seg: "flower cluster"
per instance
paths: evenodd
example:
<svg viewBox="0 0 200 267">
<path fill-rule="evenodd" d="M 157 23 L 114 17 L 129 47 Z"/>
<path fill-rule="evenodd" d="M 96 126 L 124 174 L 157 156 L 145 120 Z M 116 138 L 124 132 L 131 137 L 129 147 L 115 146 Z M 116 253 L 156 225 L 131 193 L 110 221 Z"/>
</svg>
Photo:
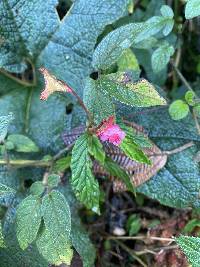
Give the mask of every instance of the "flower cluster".
<svg viewBox="0 0 200 267">
<path fill-rule="evenodd" d="M 121 129 L 115 122 L 114 116 L 110 116 L 108 119 L 103 121 L 101 126 L 97 131 L 96 135 L 100 138 L 101 141 L 107 141 L 117 146 L 119 146 L 125 137 L 125 132 L 121 130 Z"/>
</svg>

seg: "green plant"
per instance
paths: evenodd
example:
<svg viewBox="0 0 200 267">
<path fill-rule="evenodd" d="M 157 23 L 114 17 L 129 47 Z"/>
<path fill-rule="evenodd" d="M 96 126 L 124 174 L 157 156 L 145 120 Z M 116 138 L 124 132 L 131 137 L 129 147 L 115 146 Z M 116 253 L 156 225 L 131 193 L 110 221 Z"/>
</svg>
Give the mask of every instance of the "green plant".
<svg viewBox="0 0 200 267">
<path fill-rule="evenodd" d="M 179 208 L 191 207 L 196 208 L 200 207 L 199 196 L 200 177 L 198 163 L 193 160 L 193 156 L 198 151 L 200 129 L 199 125 L 200 109 L 198 94 L 189 84 L 178 68 L 180 54 L 180 42 L 177 41 L 179 30 L 183 25 L 174 14 L 173 9 L 162 1 L 150 1 L 149 12 L 139 12 L 129 0 L 90 1 L 82 0 L 75 1 L 63 19 L 59 18 L 56 10 L 57 0 L 45 1 L 12 1 L 3 0 L 0 4 L 0 15 L 1 19 L 0 34 L 0 166 L 0 205 L 6 208 L 6 212 L 0 216 L 0 247 L 1 267 L 12 266 L 40 266 L 71 264 L 74 249 L 80 254 L 84 267 L 94 266 L 95 257 L 95 248 L 77 213 L 81 206 L 98 216 L 101 212 L 102 193 L 95 171 L 96 163 L 109 174 L 125 184 L 126 188 L 132 192 L 132 197 L 139 192 L 168 206 Z M 152 157 L 168 156 L 167 164 L 154 176 L 150 175 L 149 180 L 136 188 L 131 178 L 132 173 L 127 171 L 124 165 L 117 164 L 104 144 L 105 140 L 115 150 L 136 164 L 153 168 Z M 170 62 L 175 72 L 188 90 L 182 99 L 175 100 L 169 107 L 168 116 L 167 96 L 161 88 L 167 78 L 167 67 Z M 185 9 L 185 19 L 190 19 L 200 14 L 200 0 L 188 0 Z M 141 226 L 139 217 L 133 215 L 129 220 L 127 227 L 131 235 L 137 234 Z M 180 237 L 176 240 L 193 264 L 185 241 L 197 242 L 191 237 Z M 150 113 L 140 116 L 140 112 L 156 106 L 162 106 L 158 112 Z M 154 149 L 154 142 L 161 150 L 161 155 L 147 153 L 147 149 Z M 64 144 L 61 134 L 72 131 L 72 136 L 67 136 Z M 134 121 L 137 125 L 135 130 L 127 121 L 134 122 L 131 114 L 135 112 Z M 138 131 L 137 126 L 142 125 L 149 133 L 148 137 L 142 130 Z M 148 79 L 140 78 L 142 65 Z M 84 125 L 80 134 L 76 134 L 76 126 Z M 70 177 L 66 182 L 66 173 L 70 173 Z M 29 179 L 32 184 L 27 186 Z M 199 266 L 195 261 L 193 266 Z M 191 109 L 194 120 L 191 118 Z"/>
</svg>

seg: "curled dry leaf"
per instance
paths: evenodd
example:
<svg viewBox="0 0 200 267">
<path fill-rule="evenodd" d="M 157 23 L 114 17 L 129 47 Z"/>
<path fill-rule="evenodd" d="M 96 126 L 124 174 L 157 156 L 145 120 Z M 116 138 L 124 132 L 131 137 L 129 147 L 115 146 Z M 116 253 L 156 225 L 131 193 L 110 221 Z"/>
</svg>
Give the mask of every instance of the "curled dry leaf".
<svg viewBox="0 0 200 267">
<path fill-rule="evenodd" d="M 165 166 L 167 159 L 167 155 L 162 153 L 162 152 L 152 141 L 152 147 L 143 149 L 144 153 L 148 156 L 152 163 L 151 165 L 136 162 L 127 157 L 121 150 L 120 148 L 111 144 L 106 144 L 104 147 L 107 156 L 111 158 L 130 175 L 132 181 L 136 187 L 146 182 L 152 177 L 161 169 Z M 69 145 L 77 139 L 84 131 L 84 126 L 76 128 L 70 132 L 62 134 L 63 139 L 66 145 Z M 114 177 L 110 177 L 113 181 L 113 187 L 115 192 L 125 191 L 127 190 L 125 185 L 122 181 L 118 180 Z M 109 176 L 105 169 L 96 162 L 94 162 L 94 171 L 95 175 L 100 175 Z M 129 123 L 133 128 L 137 130 L 138 133 L 144 133 L 144 129 L 140 126 L 134 123 Z"/>
</svg>

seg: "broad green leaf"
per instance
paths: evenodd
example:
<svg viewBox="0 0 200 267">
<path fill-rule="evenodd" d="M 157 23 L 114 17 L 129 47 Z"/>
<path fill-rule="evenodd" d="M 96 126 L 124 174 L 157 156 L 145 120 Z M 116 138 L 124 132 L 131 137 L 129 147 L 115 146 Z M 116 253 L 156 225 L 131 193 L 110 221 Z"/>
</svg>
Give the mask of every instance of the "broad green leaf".
<svg viewBox="0 0 200 267">
<path fill-rule="evenodd" d="M 55 8 L 58 2 L 57 0 L 52 0 L 45 2 L 41 0 L 32 2 L 33 1 L 27 1 L 22 5 L 21 1 L 11 0 L 3 0 L 0 4 L 0 10 L 1 24 L 0 33 L 3 40 L 1 47 L 0 58 L 0 66 L 6 69 L 11 72 L 22 72 L 26 67 L 28 60 L 35 60 L 35 59 L 45 47 L 49 41 L 50 36 L 53 34 L 59 25 L 59 20 L 57 15 L 55 11 Z"/>
<path fill-rule="evenodd" d="M 120 73 L 119 71 L 119 73 L 107 75 L 108 76 L 102 76 L 98 81 L 99 86 L 99 90 L 105 91 L 110 96 L 111 96 L 122 103 L 132 106 L 143 107 L 147 107 L 159 105 L 165 105 L 166 103 L 165 99 L 159 95 L 157 91 L 155 89 L 152 84 L 151 84 L 147 81 L 143 79 L 135 83 L 131 81 L 130 80 L 126 73 Z"/>
<path fill-rule="evenodd" d="M 10 134 L 7 139 L 8 141 L 13 143 L 14 145 L 14 150 L 18 152 L 39 152 L 39 148 L 37 146 L 29 137 L 19 134 Z"/>
<path fill-rule="evenodd" d="M 118 59 L 117 63 L 118 67 L 118 71 L 122 71 L 121 72 L 129 70 L 139 71 L 140 70 L 138 62 L 136 57 L 133 52 L 129 47 L 128 49 L 124 51 L 120 58 Z"/>
<path fill-rule="evenodd" d="M 175 239 L 175 240 L 179 246 L 183 251 L 187 257 L 187 258 L 193 267 L 199 267 L 200 265 L 200 238 L 193 237 L 187 236 L 179 236 L 179 237 Z"/>
<path fill-rule="evenodd" d="M 193 106 L 195 105 L 195 96 L 196 96 L 194 92 L 190 90 L 188 91 L 187 91 L 185 95 L 185 99 L 188 105 Z"/>
<path fill-rule="evenodd" d="M 115 108 L 113 103 L 112 102 L 111 98 L 102 91 L 99 90 L 95 81 L 89 78 L 88 78 L 85 85 L 84 90 L 84 95 L 83 99 L 85 104 L 93 116 L 96 124 L 100 124 L 101 123 L 103 119 L 105 119 L 110 116 L 114 115 L 115 117 Z"/>
<path fill-rule="evenodd" d="M 89 146 L 88 150 L 89 148 L 89 153 L 98 161 L 103 164 L 104 164 L 105 158 L 105 153 L 103 149 L 103 146 L 100 141 L 96 135 L 92 135 L 89 137 L 89 141 L 88 146 Z"/>
<path fill-rule="evenodd" d="M 30 188 L 30 193 L 33 195 L 37 196 L 41 196 L 45 189 L 45 187 L 42 181 L 37 181 L 33 183 Z"/>
<path fill-rule="evenodd" d="M 106 170 L 110 175 L 118 178 L 124 182 L 128 190 L 134 194 L 135 196 L 135 192 L 136 190 L 133 184 L 130 179 L 129 175 L 125 172 L 125 170 L 121 168 L 118 164 L 114 162 L 111 158 L 108 157 L 107 156 L 104 165 L 104 167 Z"/>
<path fill-rule="evenodd" d="M 59 186 L 58 185 L 58 184 L 60 181 L 60 176 L 56 174 L 52 174 L 48 176 L 48 186 L 53 187 Z"/>
<path fill-rule="evenodd" d="M 72 172 L 71 183 L 76 196 L 80 201 L 95 212 L 99 213 L 99 198 L 100 194 L 98 182 L 97 181 L 92 173 L 92 162 L 89 156 L 89 135 L 86 133 L 81 136 L 80 136 L 76 142 L 72 151 L 71 168 Z"/>
<path fill-rule="evenodd" d="M 126 136 L 120 145 L 120 147 L 125 154 L 130 158 L 135 161 L 142 163 L 149 164 L 151 164 L 151 162 L 145 154 L 138 145 L 131 140 L 130 137 Z"/>
<path fill-rule="evenodd" d="M 0 183 L 0 197 L 15 193 L 15 190 L 5 185 Z"/>
<path fill-rule="evenodd" d="M 6 116 L 0 116 L 0 143 L 3 142 L 7 134 L 9 125 L 10 123 L 13 119 L 13 118 L 12 114 L 10 114 Z"/>
<path fill-rule="evenodd" d="M 16 232 L 18 240 L 20 246 L 23 250 L 27 248 L 29 244 L 31 244 L 36 238 L 41 222 L 41 206 L 40 199 L 37 197 L 30 195 L 22 201 L 19 205 L 17 209 L 16 226 Z"/>
<path fill-rule="evenodd" d="M 177 100 L 175 101 L 170 105 L 169 109 L 169 113 L 172 119 L 175 120 L 179 120 L 184 118 L 188 115 L 189 111 L 189 107 L 188 104 L 181 100 Z"/>
<path fill-rule="evenodd" d="M 69 243 L 64 242 L 60 241 L 59 244 L 57 240 L 55 241 L 49 230 L 45 228 L 41 234 L 39 236 L 36 242 L 37 246 L 38 249 L 41 254 L 49 263 L 54 264 L 58 266 L 64 263 L 68 265 L 70 265 L 72 257 L 73 257 L 73 251 L 71 248 L 71 244 Z M 60 237 L 61 236 L 57 237 L 60 238 Z"/>
<path fill-rule="evenodd" d="M 0 220 L 0 248 L 5 248 L 6 247 L 5 244 L 3 233 L 2 224 Z"/>
<path fill-rule="evenodd" d="M 130 23 L 124 26 L 118 28 L 107 35 L 100 43 L 95 50 L 93 55 L 93 59 L 92 63 L 95 69 L 107 69 L 119 59 L 124 51 L 129 48 L 133 45 L 133 46 L 140 42 L 145 40 L 163 30 L 163 35 L 168 35 L 171 31 L 173 27 L 174 22 L 172 18 L 159 16 L 155 16 L 145 22 L 141 23 Z"/>
<path fill-rule="evenodd" d="M 158 72 L 164 69 L 169 62 L 170 61 L 170 57 L 174 54 L 174 50 L 173 46 L 172 46 L 167 43 L 165 43 L 162 45 L 153 52 L 151 61 L 152 65 L 152 68 L 154 72 Z"/>
<path fill-rule="evenodd" d="M 200 15 L 200 0 L 188 0 L 186 4 L 185 11 L 185 15 L 186 19 L 191 19 L 195 17 Z"/>
<path fill-rule="evenodd" d="M 64 196 L 59 192 L 54 190 L 48 194 L 43 198 L 42 203 L 42 214 L 44 221 L 45 228 L 41 234 L 37 242 L 37 246 L 40 252 L 45 258 L 49 262 L 58 265 L 62 263 L 70 264 L 73 253 L 71 249 L 70 235 L 71 231 L 71 214 L 69 206 Z"/>
</svg>

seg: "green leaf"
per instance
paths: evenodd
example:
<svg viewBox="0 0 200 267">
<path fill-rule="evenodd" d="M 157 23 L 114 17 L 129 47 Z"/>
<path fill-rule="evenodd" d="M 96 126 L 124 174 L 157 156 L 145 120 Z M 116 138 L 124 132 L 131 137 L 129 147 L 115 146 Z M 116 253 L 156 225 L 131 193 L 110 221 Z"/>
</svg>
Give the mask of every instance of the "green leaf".
<svg viewBox="0 0 200 267">
<path fill-rule="evenodd" d="M 6 116 L 0 116 L 0 143 L 3 142 L 7 134 L 9 125 L 10 123 L 13 119 L 13 115 L 11 114 L 10 114 Z"/>
<path fill-rule="evenodd" d="M 73 253 L 71 249 L 70 235 L 71 231 L 71 214 L 69 206 L 64 196 L 59 192 L 54 190 L 44 197 L 42 201 L 42 213 L 44 221 L 45 228 L 37 241 L 37 246 L 39 251 L 44 257 L 50 263 L 58 265 L 62 263 L 70 264 Z"/>
<path fill-rule="evenodd" d="M 45 189 L 44 183 L 43 185 L 42 181 L 37 181 L 33 183 L 30 188 L 30 193 L 33 195 L 37 196 L 41 196 L 42 192 L 43 193 Z"/>
<path fill-rule="evenodd" d="M 169 45 L 169 43 L 165 43 L 162 45 L 157 49 L 153 52 L 151 61 L 152 65 L 152 68 L 154 72 L 158 72 L 164 69 L 169 62 L 170 61 L 170 57 L 173 55 L 175 50 L 174 50 L 173 46 Z"/>
<path fill-rule="evenodd" d="M 71 156 L 67 156 L 67 157 L 62 158 L 56 161 L 55 165 L 53 167 L 53 171 L 56 172 L 63 172 L 69 168 L 70 168 L 71 158 Z"/>
<path fill-rule="evenodd" d="M 169 113 L 172 119 L 175 120 L 179 120 L 184 118 L 188 115 L 189 111 L 189 107 L 188 104 L 181 100 L 177 100 L 175 101 L 170 105 L 169 109 Z"/>
<path fill-rule="evenodd" d="M 200 225 L 200 220 L 198 219 L 193 219 L 191 220 L 185 225 L 183 229 L 183 233 L 192 233 L 195 228 L 198 227 L 199 229 Z"/>
<path fill-rule="evenodd" d="M 60 176 L 55 174 L 52 174 L 48 176 L 48 186 L 53 187 L 59 186 L 58 185 L 58 184 L 60 181 Z"/>
<path fill-rule="evenodd" d="M 98 182 L 97 181 L 92 173 L 92 164 L 91 160 L 89 156 L 89 135 L 86 133 L 79 137 L 74 146 L 72 151 L 71 168 L 72 172 L 71 183 L 76 196 L 80 201 L 95 212 L 99 213 L 99 198 L 100 194 Z"/>
<path fill-rule="evenodd" d="M 129 176 L 125 171 L 125 170 L 121 168 L 118 164 L 114 162 L 111 158 L 107 157 L 104 163 L 104 167 L 108 173 L 112 176 L 116 177 L 122 180 L 125 184 L 127 188 L 131 192 L 135 195 L 135 191 L 136 191 L 135 187 L 131 181 Z"/>
<path fill-rule="evenodd" d="M 41 206 L 40 199 L 37 197 L 30 195 L 22 201 L 19 205 L 17 209 L 16 224 L 16 232 L 18 240 L 20 246 L 23 250 L 27 248 L 29 244 L 30 244 L 35 240 L 40 226 L 41 220 Z"/>
<path fill-rule="evenodd" d="M 123 140 L 121 144 L 120 143 L 120 147 L 125 154 L 130 158 L 135 161 L 142 163 L 151 164 L 151 162 L 145 154 L 138 145 L 133 142 L 127 135 Z"/>
<path fill-rule="evenodd" d="M 132 214 L 128 219 L 126 225 L 127 228 L 129 233 L 129 237 L 130 236 L 136 235 L 140 230 L 142 225 L 141 223 L 141 220 L 136 214 Z"/>
<path fill-rule="evenodd" d="M 89 144 L 88 142 L 89 148 L 88 146 L 89 152 L 97 161 L 98 161 L 103 164 L 104 164 L 105 158 L 105 153 L 103 149 L 103 146 L 96 135 L 91 135 L 89 139 Z"/>
<path fill-rule="evenodd" d="M 175 22 L 169 17 L 155 16 L 145 22 L 141 23 L 130 23 L 124 26 L 118 28 L 107 35 L 100 43 L 94 51 L 92 64 L 95 69 L 107 69 L 119 59 L 124 51 L 129 48 L 133 45 L 133 46 L 140 42 L 145 40 L 163 30 L 163 35 L 168 35 L 171 31 Z"/>
<path fill-rule="evenodd" d="M 161 97 L 155 89 L 152 84 L 151 84 L 147 81 L 143 79 L 136 83 L 133 82 L 129 80 L 129 78 L 126 73 L 119 73 L 103 76 L 98 80 L 99 86 L 99 90 L 105 91 L 110 96 L 111 96 L 122 103 L 132 106 L 143 107 L 147 107 L 159 105 L 165 105 L 166 103 L 165 99 Z"/>
<path fill-rule="evenodd" d="M 95 81 L 89 78 L 87 78 L 84 90 L 84 95 L 83 100 L 85 104 L 94 117 L 95 124 L 99 124 L 103 121 L 102 120 L 108 117 L 114 115 L 115 117 L 115 108 L 113 103 L 112 102 L 111 98 L 102 91 L 98 90 L 98 88 Z"/>
<path fill-rule="evenodd" d="M 14 150 L 18 152 L 27 152 L 25 153 L 32 152 L 39 152 L 39 148 L 38 147 L 29 137 L 19 134 L 11 134 L 13 135 L 9 135 L 7 139 L 8 141 L 13 143 L 15 147 Z"/>
<path fill-rule="evenodd" d="M 75 220 L 74 220 L 73 224 L 72 231 L 71 235 L 72 243 L 74 247 L 79 254 L 83 262 L 83 267 L 93 267 L 96 256 L 96 252 L 94 246 L 91 242 L 86 231 L 85 230 L 82 225 Z"/>
<path fill-rule="evenodd" d="M 0 197 L 5 196 L 10 194 L 14 194 L 15 192 L 15 190 L 5 185 L 0 183 Z"/>
<path fill-rule="evenodd" d="M 152 142 L 142 133 L 138 132 L 133 128 L 126 125 L 120 122 L 118 123 L 120 127 L 124 132 L 125 130 L 126 136 L 130 139 L 137 145 L 142 148 L 151 148 L 152 146 Z"/>
<path fill-rule="evenodd" d="M 192 265 L 192 267 L 199 267 L 200 265 L 200 238 L 191 237 L 187 236 L 181 236 L 175 239 L 177 243 L 186 255 L 189 261 Z"/>
<path fill-rule="evenodd" d="M 65 242 L 61 241 L 62 242 L 55 241 L 49 230 L 46 227 L 41 234 L 39 236 L 36 242 L 39 251 L 48 262 L 57 266 L 62 264 L 64 263 L 68 265 L 70 265 L 72 257 L 73 257 L 73 251 L 71 247 L 70 243 Z M 58 238 L 59 239 L 61 235 L 61 232 Z"/>
<path fill-rule="evenodd" d="M 195 96 L 196 96 L 194 92 L 190 90 L 188 91 L 187 91 L 185 95 L 185 99 L 188 105 L 193 106 L 195 105 Z"/>
<path fill-rule="evenodd" d="M 173 18 L 174 16 L 173 10 L 172 10 L 170 6 L 166 5 L 163 5 L 160 10 L 163 17 Z"/>
<path fill-rule="evenodd" d="M 200 15 L 200 0 L 188 0 L 186 4 L 185 11 L 185 15 L 186 19 L 191 19 L 195 17 Z"/>
<path fill-rule="evenodd" d="M 121 56 L 118 60 L 117 63 L 118 67 L 118 71 L 123 72 L 123 71 L 132 70 L 140 72 L 138 71 L 140 71 L 139 64 L 136 57 L 131 49 L 130 48 L 126 50 L 125 50 Z"/>
</svg>

